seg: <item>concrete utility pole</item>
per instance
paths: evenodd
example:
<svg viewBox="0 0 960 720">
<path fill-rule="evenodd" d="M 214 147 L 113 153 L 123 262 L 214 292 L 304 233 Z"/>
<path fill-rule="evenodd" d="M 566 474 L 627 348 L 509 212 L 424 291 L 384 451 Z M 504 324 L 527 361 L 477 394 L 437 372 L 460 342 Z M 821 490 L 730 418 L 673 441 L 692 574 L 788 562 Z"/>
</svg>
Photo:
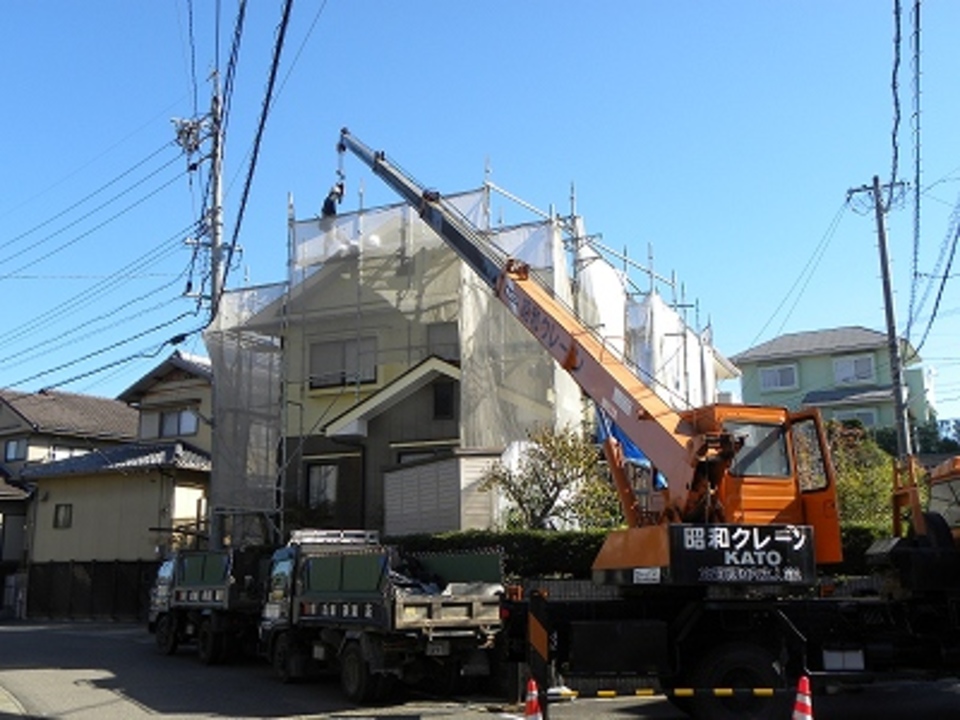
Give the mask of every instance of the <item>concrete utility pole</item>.
<svg viewBox="0 0 960 720">
<path fill-rule="evenodd" d="M 211 178 L 212 206 L 210 210 L 211 274 L 211 289 L 210 318 L 212 322 L 216 317 L 223 290 L 224 272 L 222 257 L 223 212 L 222 205 L 222 108 L 219 81 L 219 75 L 214 73 L 214 90 L 211 106 Z"/>
<path fill-rule="evenodd" d="M 210 142 L 210 153 L 189 164 L 189 170 L 196 170 L 202 160 L 210 160 L 211 206 L 204 219 L 201 235 L 207 235 L 210 252 L 211 274 L 211 286 L 209 298 L 199 297 L 210 301 L 210 322 L 216 318 L 224 284 L 223 251 L 223 240 L 222 174 L 223 154 L 222 104 L 218 75 L 213 74 L 214 88 L 209 116 L 204 118 L 174 119 L 178 143 L 189 157 L 199 152 L 204 143 Z M 203 241 L 191 239 L 188 244 L 204 245 Z"/>
<path fill-rule="evenodd" d="M 222 172 L 223 154 L 222 103 L 218 73 L 213 75 L 213 92 L 209 117 L 185 120 L 175 119 L 177 141 L 189 157 L 200 152 L 203 144 L 209 142 L 209 155 L 200 155 L 200 160 L 196 162 L 190 161 L 189 168 L 194 171 L 203 160 L 210 160 L 210 184 L 211 190 L 210 207 L 204 218 L 201 235 L 207 237 L 206 243 L 199 239 L 189 241 L 210 248 L 211 282 L 209 300 L 210 324 L 216 320 L 224 285 L 223 244 Z M 221 548 L 223 540 L 223 519 L 216 506 L 212 505 L 208 511 L 209 534 L 208 541 L 211 548 Z M 211 437 L 211 454 L 216 460 L 218 441 L 214 418 L 211 422 L 213 429 Z M 216 413 L 219 384 L 214 380 L 211 388 L 213 404 Z M 217 484 L 217 467 L 211 470 L 211 499 L 217 497 L 213 491 Z"/>
<path fill-rule="evenodd" d="M 912 454 L 912 444 L 905 398 L 903 373 L 900 352 L 900 344 L 896 328 L 889 260 L 884 218 L 885 211 L 881 195 L 881 188 L 878 176 L 874 176 L 871 188 L 877 228 L 883 289 L 891 372 L 893 385 L 898 457 L 904 459 Z"/>
</svg>

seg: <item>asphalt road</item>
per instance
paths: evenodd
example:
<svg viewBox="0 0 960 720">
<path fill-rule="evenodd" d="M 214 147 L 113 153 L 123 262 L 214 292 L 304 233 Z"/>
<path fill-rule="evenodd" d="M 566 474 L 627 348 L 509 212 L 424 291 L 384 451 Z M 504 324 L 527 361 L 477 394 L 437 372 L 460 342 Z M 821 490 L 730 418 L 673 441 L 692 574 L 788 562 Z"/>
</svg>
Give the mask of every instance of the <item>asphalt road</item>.
<svg viewBox="0 0 960 720">
<path fill-rule="evenodd" d="M 502 700 L 477 696 L 455 699 L 408 695 L 393 705 L 363 709 L 343 701 L 335 677 L 294 685 L 280 685 L 267 665 L 253 660 L 242 664 L 202 667 L 189 647 L 172 657 L 160 656 L 154 649 L 153 638 L 143 627 L 125 624 L 0 622 L 0 689 L 0 720 L 8 720 L 20 712 L 30 717 L 109 720 L 146 717 L 174 719 L 332 718 L 411 720 L 493 720 L 523 718 L 523 707 L 506 705 Z M 813 698 L 815 720 L 934 720 L 960 716 L 960 682 L 941 682 L 932 684 L 908 683 L 871 688 L 858 693 Z M 610 699 L 579 699 L 549 706 L 550 720 L 594 719 L 599 720 L 680 720 L 685 717 L 664 700 L 625 697 Z"/>
</svg>

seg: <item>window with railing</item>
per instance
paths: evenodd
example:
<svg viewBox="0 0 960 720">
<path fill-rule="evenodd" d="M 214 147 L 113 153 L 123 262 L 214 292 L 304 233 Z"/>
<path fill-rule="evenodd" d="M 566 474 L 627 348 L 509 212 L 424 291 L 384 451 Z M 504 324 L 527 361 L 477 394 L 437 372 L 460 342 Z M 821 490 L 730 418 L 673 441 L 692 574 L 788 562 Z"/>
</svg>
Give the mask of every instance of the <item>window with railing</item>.
<svg viewBox="0 0 960 720">
<path fill-rule="evenodd" d="M 312 389 L 339 387 L 353 384 L 376 383 L 376 358 L 377 352 L 376 337 L 357 338 L 310 343 L 310 371 L 309 384 Z"/>
</svg>

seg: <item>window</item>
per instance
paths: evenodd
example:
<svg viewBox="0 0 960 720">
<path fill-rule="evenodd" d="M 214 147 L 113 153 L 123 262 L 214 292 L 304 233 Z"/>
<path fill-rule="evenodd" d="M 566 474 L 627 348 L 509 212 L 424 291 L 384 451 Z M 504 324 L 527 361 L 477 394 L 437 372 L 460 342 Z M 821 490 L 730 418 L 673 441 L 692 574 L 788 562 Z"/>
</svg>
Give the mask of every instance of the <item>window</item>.
<svg viewBox="0 0 960 720">
<path fill-rule="evenodd" d="M 875 378 L 873 355 L 858 355 L 836 358 L 833 362 L 835 383 L 839 385 L 850 384 L 862 384 L 874 382 Z"/>
<path fill-rule="evenodd" d="M 829 477 L 827 473 L 827 461 L 820 443 L 820 439 L 816 422 L 809 418 L 803 418 L 793 423 L 792 430 L 797 466 L 797 475 L 802 493 L 826 489 L 829 484 Z"/>
<path fill-rule="evenodd" d="M 376 338 L 366 338 L 318 342 L 310 345 L 310 385 L 311 389 L 330 387 L 337 387 L 358 383 L 372 383 L 376 381 L 376 357 L 377 353 Z"/>
<path fill-rule="evenodd" d="M 445 381 L 441 380 L 433 383 L 433 414 L 435 420 L 446 420 L 453 419 L 455 415 L 455 383 L 452 381 Z"/>
<path fill-rule="evenodd" d="M 730 474 L 741 476 L 756 476 L 790 478 L 790 466 L 783 427 L 779 425 L 767 425 L 748 423 L 724 423 L 724 430 L 744 442 L 738 451 L 730 468 Z"/>
<path fill-rule="evenodd" d="M 951 528 L 960 528 L 960 480 L 951 480 L 934 483 L 930 486 L 929 510 L 940 514 L 946 519 Z"/>
<path fill-rule="evenodd" d="M 833 415 L 833 419 L 839 422 L 846 422 L 854 420 L 858 421 L 866 428 L 872 428 L 876 426 L 877 422 L 877 415 L 875 410 L 867 408 L 862 408 L 858 409 L 851 409 L 835 411 Z"/>
<path fill-rule="evenodd" d="M 169 438 L 194 435 L 199 431 L 199 416 L 195 409 L 183 408 L 160 411 L 142 411 L 140 418 L 140 432 L 141 438 Z"/>
<path fill-rule="evenodd" d="M 197 413 L 191 409 L 182 409 L 161 413 L 161 437 L 172 437 L 188 435 L 193 435 L 197 433 L 199 425 Z"/>
<path fill-rule="evenodd" d="M 54 445 L 49 449 L 48 457 L 50 461 L 58 461 L 87 454 L 88 450 L 81 448 L 74 448 Z"/>
<path fill-rule="evenodd" d="M 789 390 L 798 388 L 797 365 L 791 364 L 760 368 L 760 378 L 761 390 L 766 391 Z"/>
<path fill-rule="evenodd" d="M 72 504 L 56 504 L 54 512 L 53 527 L 56 529 L 66 529 L 72 527 Z"/>
<path fill-rule="evenodd" d="M 27 442 L 26 438 L 15 439 L 7 440 L 5 446 L 5 454 L 4 456 L 6 461 L 14 461 L 25 460 L 27 456 Z"/>
<path fill-rule="evenodd" d="M 322 511 L 326 514 L 332 516 L 336 502 L 337 494 L 338 466 L 331 464 L 310 464 L 307 469 L 307 503 L 309 508 Z"/>
</svg>

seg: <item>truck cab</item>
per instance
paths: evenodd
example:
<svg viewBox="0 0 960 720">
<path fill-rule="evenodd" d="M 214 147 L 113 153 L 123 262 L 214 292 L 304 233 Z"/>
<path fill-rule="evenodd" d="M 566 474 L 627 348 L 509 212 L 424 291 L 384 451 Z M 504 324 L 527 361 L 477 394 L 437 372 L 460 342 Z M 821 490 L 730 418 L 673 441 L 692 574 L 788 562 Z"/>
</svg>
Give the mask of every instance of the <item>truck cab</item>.
<svg viewBox="0 0 960 720">
<path fill-rule="evenodd" d="M 928 511 L 942 517 L 950 531 L 954 545 L 960 546 L 960 456 L 955 456 L 944 461 L 935 467 L 930 474 L 930 482 Z"/>
</svg>

